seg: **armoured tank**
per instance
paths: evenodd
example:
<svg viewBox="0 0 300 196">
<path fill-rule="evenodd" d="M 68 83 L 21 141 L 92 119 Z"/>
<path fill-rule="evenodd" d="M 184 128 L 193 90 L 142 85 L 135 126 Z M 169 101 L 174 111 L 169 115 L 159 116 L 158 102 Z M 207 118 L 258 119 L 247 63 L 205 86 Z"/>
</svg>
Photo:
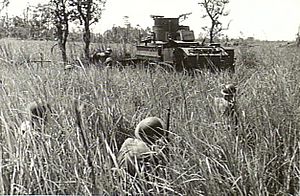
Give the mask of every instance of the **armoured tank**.
<svg viewBox="0 0 300 196">
<path fill-rule="evenodd" d="M 141 41 L 141 44 L 136 46 L 136 58 L 142 60 L 147 60 L 157 62 L 163 62 L 164 64 L 168 64 L 174 67 L 176 71 L 202 69 L 208 69 L 212 71 L 216 71 L 229 70 L 230 72 L 234 72 L 234 48 L 226 48 L 217 43 L 205 44 L 195 41 L 194 33 L 188 26 L 180 25 L 179 22 L 181 16 L 174 18 L 167 18 L 163 16 L 152 16 L 154 23 L 152 35 Z"/>
</svg>

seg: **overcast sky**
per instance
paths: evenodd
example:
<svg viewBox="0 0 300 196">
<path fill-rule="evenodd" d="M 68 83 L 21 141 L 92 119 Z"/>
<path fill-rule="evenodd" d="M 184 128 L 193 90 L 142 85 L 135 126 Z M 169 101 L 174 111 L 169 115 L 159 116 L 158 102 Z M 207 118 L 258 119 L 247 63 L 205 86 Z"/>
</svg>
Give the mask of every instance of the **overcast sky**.
<svg viewBox="0 0 300 196">
<path fill-rule="evenodd" d="M 226 33 L 230 37 L 241 37 L 245 38 L 251 36 L 265 40 L 294 40 L 300 24 L 300 0 L 230 0 L 230 3 L 227 8 L 231 12 L 224 20 L 225 23 L 231 20 L 230 28 Z M 93 30 L 101 33 L 110 28 L 114 25 L 119 26 L 124 26 L 124 16 L 129 16 L 129 21 L 134 27 L 138 24 L 144 28 L 148 26 L 150 27 L 153 25 L 153 21 L 150 17 L 150 15 L 162 15 L 168 17 L 178 17 L 180 14 L 192 12 L 188 19 L 183 22 L 184 25 L 189 25 L 195 32 L 196 36 L 202 31 L 201 27 L 205 26 L 209 21 L 208 19 L 202 19 L 203 11 L 198 4 L 199 0 L 107 0 L 106 7 L 99 24 Z M 10 0 L 11 4 L 7 10 L 10 15 L 17 15 L 21 14 L 23 9 L 29 4 L 35 5 L 39 2 L 47 2 L 47 0 L 32 0 L 28 1 L 24 0 Z"/>
</svg>

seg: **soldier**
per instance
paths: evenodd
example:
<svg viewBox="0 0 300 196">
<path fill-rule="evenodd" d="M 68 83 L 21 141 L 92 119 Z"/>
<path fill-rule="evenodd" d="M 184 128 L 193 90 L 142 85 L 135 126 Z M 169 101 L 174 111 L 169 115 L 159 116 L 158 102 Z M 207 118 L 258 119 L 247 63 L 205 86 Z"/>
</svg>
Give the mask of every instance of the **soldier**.
<svg viewBox="0 0 300 196">
<path fill-rule="evenodd" d="M 113 60 L 111 54 L 112 56 L 112 49 L 111 48 L 107 48 L 105 52 L 105 60 L 102 62 L 107 66 L 112 66 Z"/>
<path fill-rule="evenodd" d="M 155 167 L 152 168 L 153 170 L 158 164 L 162 164 L 167 161 L 167 158 L 164 150 L 166 146 L 162 145 L 164 141 L 168 135 L 164 124 L 162 120 L 156 117 L 148 117 L 141 121 L 137 126 L 135 130 L 135 138 L 130 138 L 126 139 L 122 145 L 118 155 L 118 161 L 120 166 L 124 168 L 130 175 L 141 174 L 142 171 L 151 172 L 151 165 Z"/>
<path fill-rule="evenodd" d="M 95 55 L 92 56 L 92 60 L 94 64 L 99 65 L 97 64 L 101 64 L 105 62 L 106 56 L 105 52 L 101 52 L 99 51 L 93 54 Z"/>
<path fill-rule="evenodd" d="M 112 49 L 111 48 L 107 48 L 106 50 L 109 54 L 109 57 L 112 53 Z"/>
<path fill-rule="evenodd" d="M 224 96 L 221 98 L 215 98 L 214 102 L 216 109 L 217 113 L 231 125 L 237 126 L 238 122 L 237 115 L 236 100 L 235 102 L 236 92 L 236 87 L 232 84 L 227 84 L 223 90 L 222 88 L 221 94 Z"/>
<path fill-rule="evenodd" d="M 23 133 L 27 131 L 29 131 L 33 129 L 38 130 L 42 130 L 44 126 L 47 121 L 48 117 L 48 115 L 51 111 L 50 106 L 49 104 L 42 104 L 35 102 L 33 102 L 28 105 L 29 114 L 30 116 L 29 120 L 22 122 L 21 126 L 21 130 Z"/>
</svg>

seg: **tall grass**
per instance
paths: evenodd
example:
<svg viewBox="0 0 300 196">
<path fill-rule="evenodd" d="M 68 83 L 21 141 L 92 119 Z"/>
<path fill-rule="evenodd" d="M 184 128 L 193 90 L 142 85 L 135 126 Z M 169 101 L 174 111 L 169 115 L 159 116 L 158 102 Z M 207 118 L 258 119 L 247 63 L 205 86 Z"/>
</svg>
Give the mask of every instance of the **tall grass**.
<svg viewBox="0 0 300 196">
<path fill-rule="evenodd" d="M 67 72 L 59 65 L 57 56 L 49 53 L 49 45 L 42 44 L 40 50 L 46 58 L 57 59 L 39 69 L 25 60 L 35 53 L 27 42 L 20 48 L 7 43 L 1 47 L 0 56 L 4 59 L 1 68 L 1 77 L 3 84 L 1 91 L 1 145 L 0 194 L 111 194 L 141 193 L 146 190 L 154 195 L 161 194 L 186 195 L 252 195 L 299 194 L 300 167 L 299 162 L 300 95 L 299 78 L 300 60 L 299 51 L 293 48 L 277 48 L 271 45 L 264 45 L 254 48 L 243 48 L 237 49 L 236 73 L 232 76 L 227 74 L 196 73 L 193 77 L 182 73 L 166 72 L 159 68 L 154 70 L 125 68 L 121 72 L 118 68 L 100 69 L 92 66 Z M 171 129 L 170 161 L 165 168 L 165 175 L 159 178 L 143 179 L 132 179 L 124 178 L 114 161 L 118 148 L 127 137 L 133 137 L 134 126 L 146 116 L 158 116 L 166 120 L 168 107 L 171 108 L 170 131 Z M 228 127 L 225 121 L 214 112 L 213 97 L 217 96 L 225 83 L 236 83 L 238 88 L 239 127 L 233 129 Z M 41 132 L 20 133 L 19 124 L 28 117 L 26 106 L 31 101 L 50 102 L 53 112 L 50 121 Z M 75 103 L 80 103 L 83 107 L 81 112 L 83 137 L 77 125 Z M 87 161 L 91 157 L 92 167 Z"/>
</svg>

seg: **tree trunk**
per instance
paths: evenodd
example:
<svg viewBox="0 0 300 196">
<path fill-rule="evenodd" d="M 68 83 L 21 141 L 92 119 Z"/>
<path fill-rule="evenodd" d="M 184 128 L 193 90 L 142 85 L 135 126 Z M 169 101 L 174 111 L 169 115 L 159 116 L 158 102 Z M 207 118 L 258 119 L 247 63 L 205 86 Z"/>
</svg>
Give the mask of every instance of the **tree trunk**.
<svg viewBox="0 0 300 196">
<path fill-rule="evenodd" d="M 89 54 L 90 38 L 90 33 L 89 22 L 85 22 L 85 24 L 83 25 L 85 25 L 84 29 L 83 40 L 85 44 L 84 49 L 85 56 L 86 60 L 87 60 L 91 59 L 89 57 L 90 55 Z"/>
<path fill-rule="evenodd" d="M 62 58 L 64 65 L 66 65 L 66 49 L 64 43 L 63 35 L 63 31 L 61 25 L 57 25 L 56 27 L 57 27 L 58 45 L 61 52 Z"/>
<path fill-rule="evenodd" d="M 61 52 L 64 65 L 64 67 L 67 63 L 67 59 L 66 48 L 66 44 L 62 42 L 61 44 L 60 42 L 60 48 Z"/>
<path fill-rule="evenodd" d="M 65 29 L 60 25 L 57 26 L 58 41 L 58 45 L 61 52 L 62 58 L 64 65 L 65 66 L 67 62 L 66 43 L 67 43 L 68 33 L 69 35 L 68 30 L 68 25 L 65 26 Z"/>
<path fill-rule="evenodd" d="M 68 39 L 69 31 L 69 23 L 68 14 L 66 12 L 66 8 L 64 3 L 63 7 L 64 11 L 64 15 L 63 19 L 64 27 L 66 28 L 62 29 L 63 40 L 62 38 L 62 56 L 64 64 L 65 66 L 68 60 L 67 58 L 66 45 Z"/>
<path fill-rule="evenodd" d="M 211 27 L 209 32 L 210 38 L 210 43 L 213 43 L 214 35 L 215 22 L 212 18 L 212 22 Z"/>
<path fill-rule="evenodd" d="M 85 43 L 84 54 L 85 52 L 85 57 L 88 62 L 90 61 L 89 49 L 90 43 L 90 22 L 91 14 L 92 4 L 92 0 L 89 0 L 87 4 L 87 10 L 86 17 L 84 19 L 84 33 L 83 38 Z"/>
<path fill-rule="evenodd" d="M 213 30 L 211 28 L 210 33 L 210 42 L 208 43 L 213 43 Z"/>
<path fill-rule="evenodd" d="M 62 56 L 64 64 L 65 66 L 68 60 L 67 57 L 66 49 L 66 45 L 69 33 L 69 29 L 68 22 L 64 21 L 66 22 L 64 31 L 63 32 L 62 50 Z"/>
</svg>

